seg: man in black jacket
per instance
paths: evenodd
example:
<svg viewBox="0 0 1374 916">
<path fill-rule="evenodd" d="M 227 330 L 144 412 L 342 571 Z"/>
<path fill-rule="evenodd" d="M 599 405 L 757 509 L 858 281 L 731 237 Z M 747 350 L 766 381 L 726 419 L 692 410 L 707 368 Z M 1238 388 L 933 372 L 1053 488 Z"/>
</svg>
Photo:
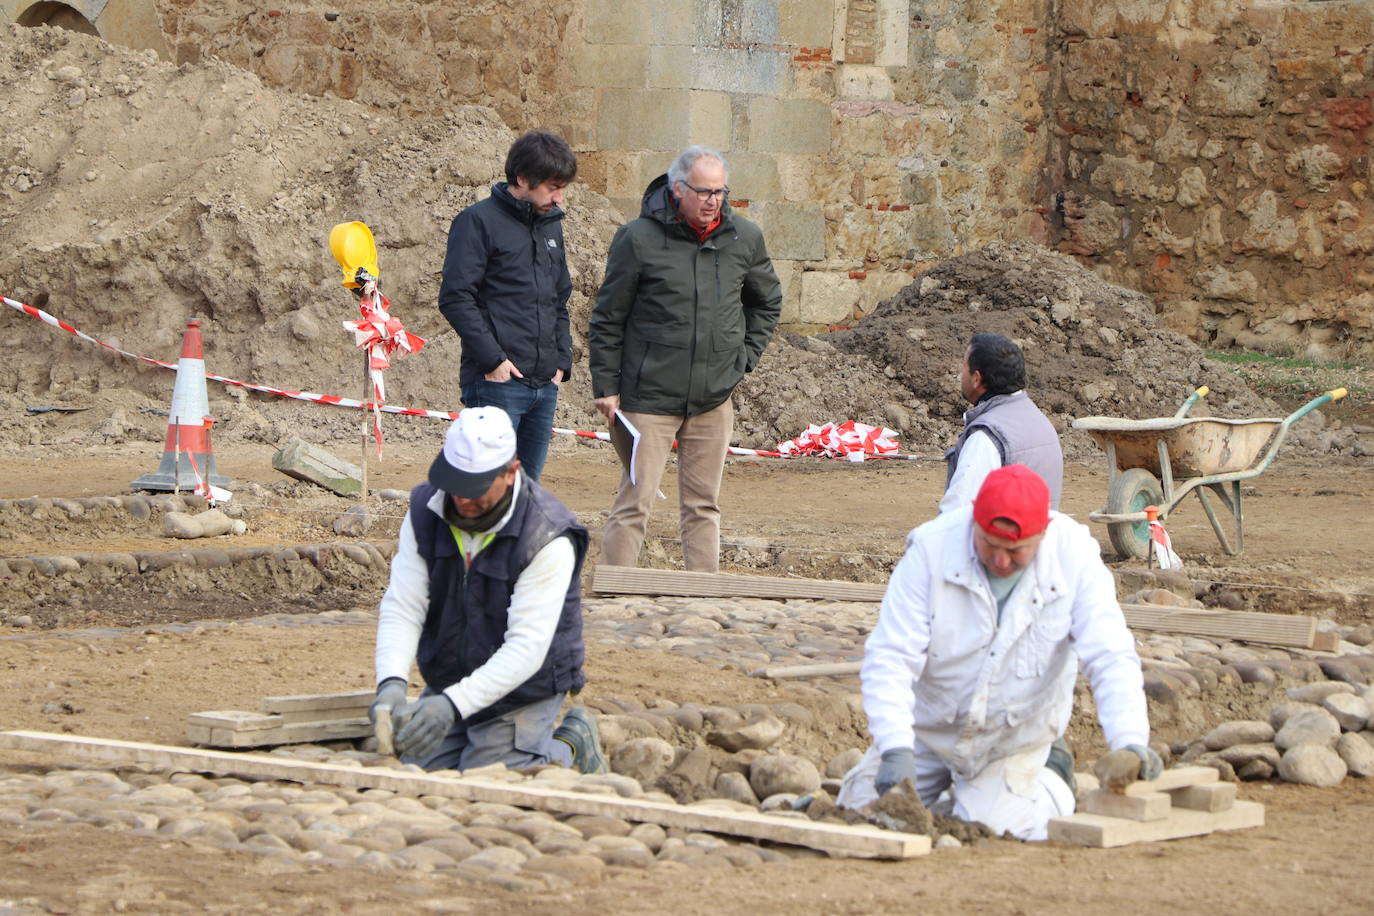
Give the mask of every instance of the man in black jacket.
<svg viewBox="0 0 1374 916">
<path fill-rule="evenodd" d="M 570 376 L 572 359 L 567 304 L 571 291 L 561 226 L 563 190 L 576 177 L 577 159 L 565 141 L 551 133 L 532 131 L 520 137 L 510 148 L 505 165 L 506 181 L 493 185 L 489 197 L 461 211 L 451 224 L 438 306 L 461 338 L 460 381 L 462 402 L 468 407 L 497 406 L 509 415 L 517 432 L 517 453 L 524 472 L 537 483 L 547 454 L 559 384 Z"/>
</svg>

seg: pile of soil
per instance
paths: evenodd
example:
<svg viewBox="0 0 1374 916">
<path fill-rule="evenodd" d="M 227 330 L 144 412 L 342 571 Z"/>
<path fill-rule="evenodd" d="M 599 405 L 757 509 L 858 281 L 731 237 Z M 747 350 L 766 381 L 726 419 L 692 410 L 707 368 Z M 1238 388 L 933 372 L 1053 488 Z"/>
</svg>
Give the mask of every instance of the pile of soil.
<svg viewBox="0 0 1374 916">
<path fill-rule="evenodd" d="M 908 448 L 952 443 L 962 423 L 962 412 L 969 406 L 960 396 L 958 365 L 973 333 L 999 333 L 1016 341 L 1026 355 L 1027 391 L 1063 434 L 1073 418 L 1093 415 L 1138 418 L 1169 416 L 1195 388 L 1205 384 L 1212 390 L 1195 414 L 1237 417 L 1280 416 L 1280 407 L 1256 394 L 1233 370 L 1207 357 L 1198 345 L 1161 325 L 1148 296 L 1107 283 L 1069 258 L 1027 242 L 1000 243 L 939 263 L 851 329 L 828 334 L 825 339 L 844 353 L 865 355 L 906 387 L 911 401 L 929 412 L 907 435 Z M 1084 454 L 1097 448 L 1085 434 L 1074 433 L 1063 438 L 1067 454 Z"/>
<path fill-rule="evenodd" d="M 0 288 L 8 297 L 41 306 L 93 336 L 153 358 L 175 360 L 185 319 L 203 320 L 207 367 L 213 373 L 276 387 L 358 397 L 363 393 L 362 358 L 339 323 L 358 315 L 325 242 L 334 224 L 361 218 L 371 227 L 380 247 L 381 286 L 407 329 L 429 340 L 423 353 L 397 361 L 385 378 L 390 403 L 449 410 L 458 408 L 458 339 L 435 307 L 449 220 L 499 179 L 513 133 L 486 107 L 458 107 L 442 117 L 403 118 L 337 99 L 310 97 L 264 86 L 257 76 L 214 59 L 178 67 L 71 31 L 9 27 L 0 33 L 0 110 L 10 128 L 0 140 Z M 1145 418 L 1166 413 L 1199 383 L 1213 386 L 1212 407 L 1225 415 L 1273 415 L 1274 409 L 1183 337 L 1161 328 L 1146 297 L 1104 283 L 1075 263 L 1028 244 L 998 245 L 941 263 L 849 331 L 821 340 L 780 333 L 737 393 L 739 445 L 764 448 L 802 433 L 808 424 L 851 419 L 895 429 L 908 450 L 935 455 L 957 435 L 962 409 L 956 370 L 968 335 L 980 329 L 1007 333 L 1027 349 L 1031 392 L 1062 429 L 1071 417 L 1091 413 Z M 162 440 L 171 375 L 121 357 L 5 309 L 1 335 L 10 357 L 0 373 L 0 448 Z M 569 195 L 565 233 L 573 278 L 574 373 L 559 399 L 558 425 L 599 429 L 586 370 L 585 330 L 618 217 L 604 197 L 577 186 Z M 210 384 L 216 438 L 279 445 L 293 433 L 322 445 L 356 441 L 360 417 L 352 412 Z M 387 435 L 405 441 L 437 439 L 436 422 L 395 418 L 386 423 Z M 92 406 L 84 415 L 28 417 L 29 406 Z"/>
</svg>

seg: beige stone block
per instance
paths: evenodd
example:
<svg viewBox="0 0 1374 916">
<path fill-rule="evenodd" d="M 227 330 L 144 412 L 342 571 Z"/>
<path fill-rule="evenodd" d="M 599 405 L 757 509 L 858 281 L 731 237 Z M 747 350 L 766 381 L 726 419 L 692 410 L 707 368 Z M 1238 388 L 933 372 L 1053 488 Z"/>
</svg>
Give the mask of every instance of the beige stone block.
<svg viewBox="0 0 1374 916">
<path fill-rule="evenodd" d="M 801 275 L 800 321 L 819 324 L 848 324 L 854 319 L 860 295 L 859 283 L 849 278 L 847 273 L 807 271 Z"/>
<path fill-rule="evenodd" d="M 589 42 L 601 44 L 647 44 L 651 34 L 651 24 L 654 1 L 634 0 L 586 0 L 586 37 Z"/>
<path fill-rule="evenodd" d="M 582 44 L 574 47 L 568 56 L 574 85 L 578 87 L 639 89 L 645 85 L 649 50 L 641 45 Z"/>
<path fill-rule="evenodd" d="M 831 146 L 831 113 L 828 105 L 814 101 L 761 97 L 750 100 L 748 114 L 748 148 L 756 151 L 818 154 L 830 152 Z"/>
<path fill-rule="evenodd" d="M 836 94 L 838 99 L 853 100 L 868 100 L 891 101 L 894 97 L 893 82 L 886 69 L 882 67 L 867 65 L 845 64 L 838 68 L 836 76 Z"/>
<path fill-rule="evenodd" d="M 722 23 L 721 0 L 638 0 L 647 4 L 651 10 L 649 43 L 654 46 L 675 45 L 710 45 L 719 44 L 722 38 L 720 28 Z"/>
<path fill-rule="evenodd" d="M 908 59 L 908 50 L 910 30 L 909 18 L 911 14 L 909 0 L 878 0 L 877 6 L 878 24 L 880 39 L 875 58 L 876 63 L 881 66 L 906 66 Z"/>
<path fill-rule="evenodd" d="M 766 44 L 790 44 L 811 48 L 831 47 L 835 26 L 835 8 L 832 0 L 743 0 L 740 27 L 742 41 Z"/>
<path fill-rule="evenodd" d="M 791 94 L 792 82 L 791 52 L 760 49 L 753 50 L 684 46 L 669 46 L 649 49 L 647 83 L 651 89 L 695 89 L 761 95 L 783 96 Z"/>
<path fill-rule="evenodd" d="M 741 216 L 757 223 L 763 231 L 768 250 L 772 257 L 806 261 L 822 260 L 826 256 L 825 233 L 825 221 L 821 205 L 817 203 L 795 203 L 774 201 L 750 202 L 749 208 L 735 211 Z"/>
<path fill-rule="evenodd" d="M 801 264 L 797 261 L 781 259 L 774 259 L 772 263 L 779 280 L 783 295 L 782 311 L 779 320 L 782 325 L 800 323 L 801 278 L 802 274 Z"/>
<path fill-rule="evenodd" d="M 879 303 L 891 298 L 914 281 L 909 273 L 899 271 L 869 271 L 860 282 L 860 295 L 857 305 L 860 316 L 871 314 Z"/>
<path fill-rule="evenodd" d="M 747 152 L 741 150 L 733 153 L 727 157 L 728 172 L 727 179 L 734 198 L 751 201 L 774 200 L 782 198 L 782 192 L 777 161 L 773 156 L 762 153 Z"/>
<path fill-rule="evenodd" d="M 722 93 L 691 91 L 606 89 L 601 92 L 597 116 L 597 136 L 602 149 L 659 150 L 679 150 L 696 142 L 724 150 L 730 147 L 731 123 L 729 98 Z"/>
</svg>

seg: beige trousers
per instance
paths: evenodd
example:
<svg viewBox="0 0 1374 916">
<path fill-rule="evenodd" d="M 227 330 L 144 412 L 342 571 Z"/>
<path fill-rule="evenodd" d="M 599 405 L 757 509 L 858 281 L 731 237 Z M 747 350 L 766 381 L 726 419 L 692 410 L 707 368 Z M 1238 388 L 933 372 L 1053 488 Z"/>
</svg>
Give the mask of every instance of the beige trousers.
<svg viewBox="0 0 1374 916">
<path fill-rule="evenodd" d="M 638 430 L 641 438 L 635 461 L 636 483 L 631 485 L 628 472 L 622 473 L 619 490 L 602 533 L 601 564 L 636 567 L 655 495 L 659 488 L 674 438 L 678 444 L 679 525 L 686 570 L 713 572 L 719 569 L 719 497 L 726 451 L 733 431 L 734 407 L 729 399 L 712 410 L 690 417 L 625 412 L 627 417 Z"/>
</svg>

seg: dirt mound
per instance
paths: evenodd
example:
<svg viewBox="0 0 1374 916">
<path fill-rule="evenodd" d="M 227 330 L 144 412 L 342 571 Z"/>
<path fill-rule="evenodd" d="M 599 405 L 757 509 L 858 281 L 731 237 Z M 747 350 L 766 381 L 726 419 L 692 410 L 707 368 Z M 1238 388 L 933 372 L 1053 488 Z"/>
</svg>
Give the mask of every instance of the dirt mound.
<svg viewBox="0 0 1374 916">
<path fill-rule="evenodd" d="M 1074 417 L 1093 415 L 1141 418 L 1168 416 L 1200 384 L 1212 389 L 1198 415 L 1249 417 L 1282 415 L 1275 403 L 1256 395 L 1234 371 L 1210 359 L 1194 342 L 1160 325 L 1148 296 L 1109 284 L 1069 259 L 1028 242 L 1000 243 L 942 262 L 878 308 L 852 329 L 828 334 L 825 339 L 845 353 L 864 354 L 893 375 L 930 414 L 925 428 L 938 434 L 930 444 L 951 443 L 967 405 L 960 396 L 957 368 L 969 337 L 978 332 L 997 332 L 1017 341 L 1026 355 L 1028 392 L 1063 433 Z M 1064 438 L 1066 452 L 1083 455 L 1097 448 L 1084 433 L 1072 433 Z"/>
</svg>

